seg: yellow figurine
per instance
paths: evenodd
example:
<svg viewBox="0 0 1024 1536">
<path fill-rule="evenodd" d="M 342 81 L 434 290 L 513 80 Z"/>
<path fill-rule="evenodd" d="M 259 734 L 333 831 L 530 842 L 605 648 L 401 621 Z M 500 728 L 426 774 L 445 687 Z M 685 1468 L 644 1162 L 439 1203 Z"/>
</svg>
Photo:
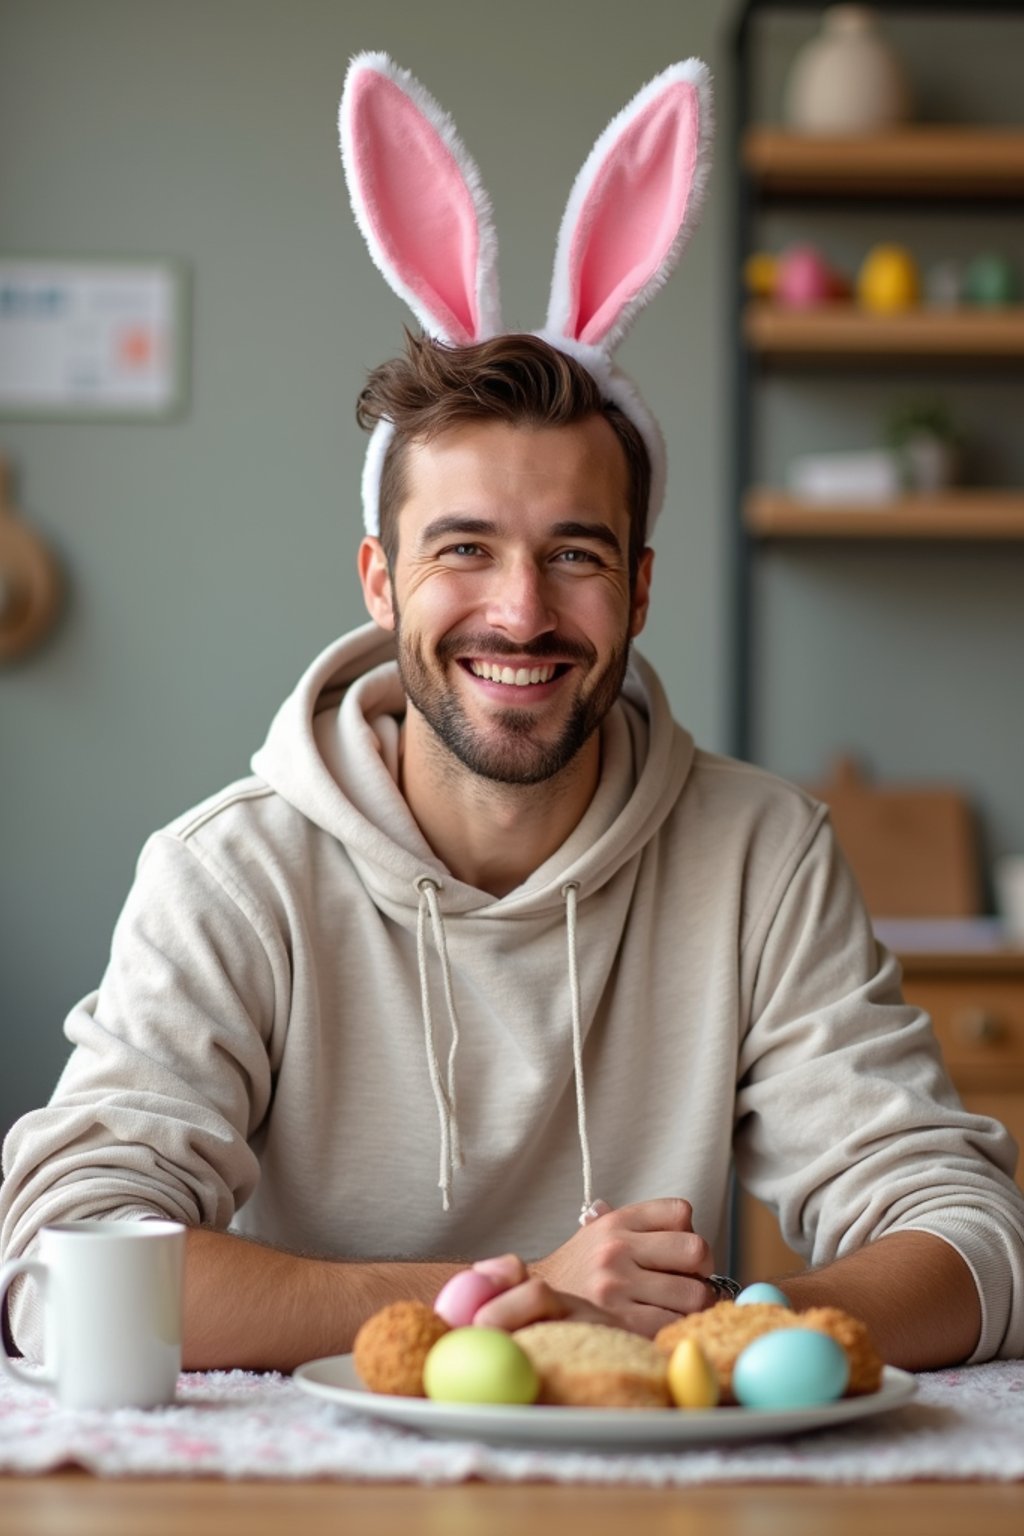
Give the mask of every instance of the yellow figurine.
<svg viewBox="0 0 1024 1536">
<path fill-rule="evenodd" d="M 744 278 L 747 289 L 751 296 L 755 298 L 769 299 L 774 297 L 777 277 L 778 262 L 775 256 L 766 252 L 754 252 L 749 255 L 744 266 Z"/>
<path fill-rule="evenodd" d="M 868 253 L 860 269 L 857 281 L 857 297 L 862 307 L 876 313 L 888 313 L 902 311 L 916 306 L 920 296 L 920 280 L 917 265 L 907 248 L 895 245 L 880 244 L 873 247 Z"/>
</svg>

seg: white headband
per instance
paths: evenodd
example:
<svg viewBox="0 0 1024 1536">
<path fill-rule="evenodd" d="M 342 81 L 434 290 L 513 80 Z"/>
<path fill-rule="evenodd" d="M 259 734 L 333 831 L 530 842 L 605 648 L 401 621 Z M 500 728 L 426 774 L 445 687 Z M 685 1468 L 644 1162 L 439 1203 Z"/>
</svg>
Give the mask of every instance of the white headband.
<svg viewBox="0 0 1024 1536">
<path fill-rule="evenodd" d="M 709 171 L 712 118 L 710 76 L 704 63 L 693 59 L 670 66 L 636 94 L 602 132 L 574 182 L 559 232 L 546 323 L 536 335 L 583 365 L 640 432 L 649 453 L 652 477 L 648 524 L 652 528 L 665 497 L 666 455 L 661 429 L 633 382 L 614 362 L 614 353 L 636 316 L 667 280 L 697 219 Z M 447 346 L 466 346 L 502 334 L 496 239 L 489 200 L 476 167 L 448 115 L 418 81 L 383 53 L 363 53 L 352 59 L 341 98 L 339 121 L 342 160 L 355 217 L 372 257 L 393 290 L 408 305 L 428 335 Z M 381 420 L 371 435 L 361 481 L 366 532 L 379 534 L 379 484 L 384 459 L 394 428 Z"/>
</svg>

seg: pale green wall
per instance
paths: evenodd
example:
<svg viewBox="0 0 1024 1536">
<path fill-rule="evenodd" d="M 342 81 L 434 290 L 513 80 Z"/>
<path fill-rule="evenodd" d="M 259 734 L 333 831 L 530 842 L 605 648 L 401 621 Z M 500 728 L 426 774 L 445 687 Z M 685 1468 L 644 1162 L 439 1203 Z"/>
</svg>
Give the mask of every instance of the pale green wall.
<svg viewBox="0 0 1024 1536">
<path fill-rule="evenodd" d="M 51 538 L 67 570 L 70 597 L 60 627 L 41 651 L 0 673 L 0 1127 L 47 1095 L 66 1052 L 59 1026 L 70 1002 L 96 984 L 140 844 L 151 829 L 246 769 L 274 709 L 315 651 L 363 616 L 353 571 L 362 444 L 351 411 L 365 368 L 397 348 L 406 314 L 373 269 L 348 211 L 336 150 L 335 108 L 349 55 L 365 47 L 385 48 L 422 77 L 460 123 L 496 204 L 507 322 L 528 329 L 542 320 L 554 235 L 573 174 L 611 112 L 668 61 L 697 52 L 717 71 L 722 122 L 729 120 L 725 71 L 735 0 L 540 0 L 378 0 L 372 7 L 331 0 L 0 0 L 0 252 L 178 256 L 193 273 L 193 386 L 189 413 L 173 426 L 0 423 L 0 450 L 13 462 L 23 512 Z M 1024 848 L 1024 723 L 1019 676 L 1024 647 L 1024 549 L 987 555 L 955 550 L 772 553 L 758 582 L 759 758 L 794 777 L 817 777 L 832 749 L 853 745 L 890 777 L 959 779 L 976 795 L 990 852 Z M 622 350 L 665 428 L 671 455 L 669 506 L 658 532 L 653 616 L 642 645 L 664 674 L 676 712 L 707 747 L 727 748 L 731 663 L 728 299 L 730 167 L 723 143 L 704 220 L 674 281 Z M 1019 33 L 935 23 L 901 33 L 932 114 L 1019 119 Z M 760 422 L 761 472 L 777 477 L 795 450 L 868 442 L 877 427 L 876 385 L 774 380 Z M 1020 379 L 968 379 L 956 397 L 983 455 L 982 478 L 1021 480 Z M 770 36 L 763 99 L 776 102 L 781 69 L 809 24 L 804 16 Z M 880 222 L 837 227 L 838 258 L 894 227 Z M 954 239 L 954 224 L 933 218 L 930 238 L 940 247 Z"/>
<path fill-rule="evenodd" d="M 334 0 L 0 0 L 0 251 L 175 256 L 189 263 L 194 287 L 192 398 L 187 416 L 172 426 L 0 422 L 0 451 L 13 462 L 22 512 L 54 542 L 67 571 L 70 598 L 60 628 L 40 652 L 0 671 L 0 1127 L 47 1095 L 66 1053 L 59 1026 L 70 1003 L 97 983 L 139 846 L 149 830 L 246 769 L 275 708 L 308 660 L 337 633 L 364 618 L 353 572 L 362 443 L 351 413 L 365 368 L 398 348 L 406 313 L 374 270 L 349 215 L 336 149 L 336 103 L 350 54 L 383 47 L 422 77 L 458 121 L 491 189 L 500 235 L 507 322 L 527 329 L 542 322 L 555 232 L 572 177 L 607 118 L 645 81 L 671 60 L 696 52 L 718 63 L 727 4 L 651 0 L 630 8 L 609 0 L 432 0 L 377 0 L 371 7 Z M 676 709 L 707 744 L 723 746 L 727 685 L 727 533 L 723 491 L 722 229 L 725 177 L 718 174 L 705 220 L 676 279 L 622 350 L 665 427 L 674 470 L 658 551 L 655 608 L 645 647 L 666 675 Z"/>
</svg>

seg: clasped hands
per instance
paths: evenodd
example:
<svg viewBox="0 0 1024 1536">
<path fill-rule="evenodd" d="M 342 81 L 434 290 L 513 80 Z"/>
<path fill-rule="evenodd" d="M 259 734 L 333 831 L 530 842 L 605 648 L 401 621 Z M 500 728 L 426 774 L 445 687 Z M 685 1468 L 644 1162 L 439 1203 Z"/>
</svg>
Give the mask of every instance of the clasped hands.
<svg viewBox="0 0 1024 1536">
<path fill-rule="evenodd" d="M 683 1199 L 663 1198 L 609 1210 L 583 1226 L 549 1256 L 529 1264 L 512 1254 L 479 1261 L 472 1266 L 502 1289 L 474 1313 L 473 1324 L 513 1331 L 534 1322 L 560 1319 L 604 1323 L 651 1337 L 662 1327 L 683 1315 L 705 1309 L 716 1297 L 706 1278 L 714 1272 L 714 1258 L 707 1241 L 692 1229 L 692 1206 Z"/>
</svg>

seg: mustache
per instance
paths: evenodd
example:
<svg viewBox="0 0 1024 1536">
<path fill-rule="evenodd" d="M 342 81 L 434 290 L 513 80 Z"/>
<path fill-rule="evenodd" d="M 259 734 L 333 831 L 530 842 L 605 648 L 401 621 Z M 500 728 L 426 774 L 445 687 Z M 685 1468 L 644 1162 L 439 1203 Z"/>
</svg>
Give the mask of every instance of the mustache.
<svg viewBox="0 0 1024 1536">
<path fill-rule="evenodd" d="M 586 663 L 592 662 L 596 654 L 593 648 L 578 640 L 564 639 L 555 634 L 543 634 L 526 643 L 515 644 L 501 634 L 446 635 L 436 643 L 435 651 L 439 660 L 448 661 L 466 654 L 483 654 L 489 656 L 511 656 L 542 661 L 553 659 Z"/>
</svg>

